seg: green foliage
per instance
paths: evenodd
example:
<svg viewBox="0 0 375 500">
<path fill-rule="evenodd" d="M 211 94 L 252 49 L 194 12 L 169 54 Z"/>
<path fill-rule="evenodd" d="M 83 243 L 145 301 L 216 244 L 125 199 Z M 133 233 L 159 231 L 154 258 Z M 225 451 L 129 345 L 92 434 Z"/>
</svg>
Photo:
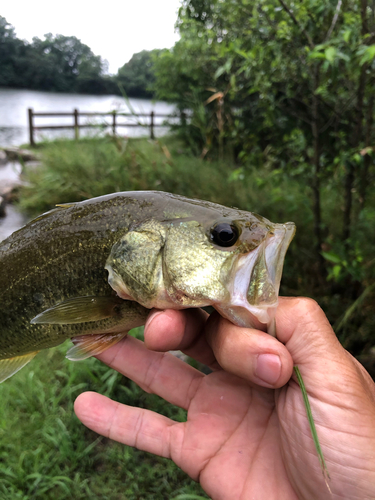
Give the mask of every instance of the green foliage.
<svg viewBox="0 0 375 500">
<path fill-rule="evenodd" d="M 153 85 L 155 79 L 153 65 L 153 57 L 157 58 L 160 51 L 158 50 L 148 51 L 144 50 L 133 55 L 129 62 L 128 62 L 118 70 L 117 81 L 125 91 L 126 95 L 136 97 L 150 98 L 153 97 L 152 85 Z"/>
<path fill-rule="evenodd" d="M 89 47 L 73 36 L 69 36 L 46 34 L 43 40 L 34 37 L 31 44 L 17 38 L 13 29 L 4 18 L 0 16 L 0 86 L 4 86 L 63 92 L 87 92 L 104 93 L 115 89 L 115 84 L 103 76 L 105 65 L 99 56 L 94 55 Z"/>
<path fill-rule="evenodd" d="M 226 132 L 227 142 L 238 146 L 249 155 L 259 146 L 261 151 L 268 144 L 278 148 L 278 161 L 286 161 L 292 169 L 302 160 L 284 149 L 284 135 L 297 126 L 308 142 L 312 142 L 312 110 L 313 94 L 320 95 L 319 127 L 325 129 L 325 135 L 321 134 L 322 149 L 331 151 L 331 159 L 335 153 L 337 125 L 345 122 L 347 139 L 356 125 L 353 112 L 356 102 L 349 99 L 355 90 L 363 63 L 373 61 L 373 47 L 361 32 L 360 6 L 354 1 L 345 4 L 345 14 L 341 13 L 332 26 L 337 2 L 301 2 L 293 6 L 293 13 L 278 0 L 232 2 L 185 0 L 180 10 L 178 25 L 182 39 L 171 50 L 165 51 L 155 62 L 157 97 L 174 100 L 183 109 L 195 110 L 192 94 L 199 95 L 199 102 L 204 104 L 209 96 L 209 87 L 225 92 Z M 319 69 L 319 85 L 314 84 L 314 72 Z M 369 79 L 365 99 L 373 89 Z M 215 106 L 214 102 L 206 106 L 208 115 Z"/>
<path fill-rule="evenodd" d="M 351 0 L 342 5 L 333 0 L 303 1 L 289 6 L 282 0 L 245 0 L 241 2 L 193 0 L 185 0 L 180 10 L 178 24 L 181 38 L 171 50 L 164 51 L 155 61 L 155 86 L 157 97 L 173 101 L 189 118 L 180 134 L 193 150 L 209 157 L 221 156 L 222 143 L 242 164 L 260 167 L 266 163 L 293 176 L 300 175 L 311 186 L 313 194 L 317 259 L 324 240 L 322 221 L 320 185 L 333 177 L 343 197 L 342 240 L 349 239 L 352 221 L 358 214 L 357 207 L 365 202 L 367 186 L 375 176 L 374 156 L 361 157 L 361 152 L 374 141 L 374 49 L 373 40 L 374 24 L 370 6 L 361 8 L 358 2 Z"/>
<path fill-rule="evenodd" d="M 101 94 L 121 94 L 119 83 L 128 96 L 139 97 L 149 97 L 153 95 L 150 89 L 154 79 L 153 65 L 151 59 L 152 54 L 157 54 L 158 50 L 150 51 L 143 51 L 133 56 L 131 60 L 121 68 L 116 76 L 106 75 L 106 64 L 100 56 L 94 55 L 90 48 L 74 36 L 53 35 L 49 33 L 42 39 L 34 37 L 32 43 L 17 39 L 14 28 L 0 15 L 0 86 L 62 92 L 71 92 Z"/>
<path fill-rule="evenodd" d="M 14 59 L 23 57 L 23 43 L 17 39 L 14 29 L 6 20 L 6 19 L 0 16 L 0 86 L 11 86 L 18 78 L 17 69 L 14 64 Z"/>
</svg>

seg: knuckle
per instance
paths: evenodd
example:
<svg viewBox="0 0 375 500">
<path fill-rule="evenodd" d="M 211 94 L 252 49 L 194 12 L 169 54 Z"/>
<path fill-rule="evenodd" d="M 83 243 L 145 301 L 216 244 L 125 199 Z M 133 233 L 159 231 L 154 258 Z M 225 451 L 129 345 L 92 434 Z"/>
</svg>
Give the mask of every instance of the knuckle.
<svg viewBox="0 0 375 500">
<path fill-rule="evenodd" d="M 314 299 L 305 297 L 300 297 L 296 300 L 298 300 L 297 305 L 298 310 L 305 316 L 314 316 L 319 313 L 322 313 L 322 310 L 319 305 Z"/>
</svg>

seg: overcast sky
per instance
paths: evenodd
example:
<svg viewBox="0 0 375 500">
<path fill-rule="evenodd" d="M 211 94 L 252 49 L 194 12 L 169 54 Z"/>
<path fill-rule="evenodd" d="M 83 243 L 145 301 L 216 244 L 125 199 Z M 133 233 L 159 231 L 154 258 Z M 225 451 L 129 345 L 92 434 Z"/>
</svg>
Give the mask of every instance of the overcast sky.
<svg viewBox="0 0 375 500">
<path fill-rule="evenodd" d="M 0 15 L 6 18 L 9 23 L 14 26 L 18 38 L 25 39 L 31 42 L 33 35 L 41 38 L 47 33 L 75 36 L 91 48 L 95 55 L 99 55 L 109 63 L 109 72 L 114 73 L 136 53 L 142 50 L 151 50 L 155 48 L 169 48 L 173 46 L 178 37 L 174 29 L 181 0 L 103 0 L 99 1 L 79 0 L 64 0 L 62 4 L 48 0 L 1 0 Z"/>
</svg>

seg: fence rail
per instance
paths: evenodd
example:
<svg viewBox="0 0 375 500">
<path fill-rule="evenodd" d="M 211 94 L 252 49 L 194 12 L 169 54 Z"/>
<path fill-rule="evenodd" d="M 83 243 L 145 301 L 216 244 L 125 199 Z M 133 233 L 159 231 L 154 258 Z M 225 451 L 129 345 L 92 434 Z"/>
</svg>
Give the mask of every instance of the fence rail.
<svg viewBox="0 0 375 500">
<path fill-rule="evenodd" d="M 104 125 L 111 128 L 115 137 L 117 127 L 145 127 L 150 128 L 150 138 L 154 139 L 155 135 L 154 131 L 155 127 L 161 127 L 166 125 L 159 123 L 155 123 L 155 118 L 177 118 L 167 114 L 156 113 L 152 111 L 149 113 L 124 113 L 115 111 L 109 112 L 81 112 L 77 109 L 74 109 L 73 112 L 34 112 L 32 108 L 28 108 L 29 140 L 31 146 L 35 146 L 35 132 L 42 130 L 70 129 L 74 130 L 75 139 L 79 139 L 79 130 L 85 128 L 103 127 L 103 124 L 97 123 L 80 123 L 79 117 L 105 117 L 107 116 L 112 118 L 111 123 Z M 49 125 L 35 126 L 34 117 L 73 117 L 73 123 L 69 125 Z M 149 117 L 149 123 L 118 122 L 117 117 L 143 117 Z"/>
</svg>

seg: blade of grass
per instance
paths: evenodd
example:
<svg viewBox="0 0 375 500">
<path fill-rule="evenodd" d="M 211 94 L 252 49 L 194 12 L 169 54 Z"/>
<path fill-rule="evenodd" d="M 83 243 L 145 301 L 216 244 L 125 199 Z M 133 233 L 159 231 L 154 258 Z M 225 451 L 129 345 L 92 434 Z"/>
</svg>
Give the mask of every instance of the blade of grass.
<svg viewBox="0 0 375 500">
<path fill-rule="evenodd" d="M 294 370 L 296 374 L 299 385 L 300 386 L 309 423 L 310 429 L 313 439 L 318 456 L 321 468 L 326 485 L 331 494 L 331 490 L 329 486 L 328 481 L 330 478 L 328 470 L 321 447 L 319 441 L 316 428 L 313 417 L 310 404 L 308 399 L 308 395 L 298 366 L 294 366 Z"/>
</svg>

